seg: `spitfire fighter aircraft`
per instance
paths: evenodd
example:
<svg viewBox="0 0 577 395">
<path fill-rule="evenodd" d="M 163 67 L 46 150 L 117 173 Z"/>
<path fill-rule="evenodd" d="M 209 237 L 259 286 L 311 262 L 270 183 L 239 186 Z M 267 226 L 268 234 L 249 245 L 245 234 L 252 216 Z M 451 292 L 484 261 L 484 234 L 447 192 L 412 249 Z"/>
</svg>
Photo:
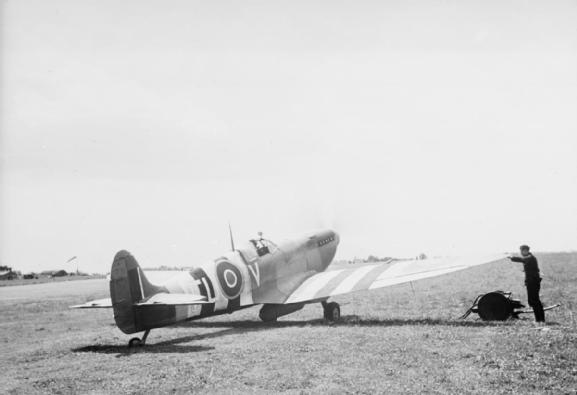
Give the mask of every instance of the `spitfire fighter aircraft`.
<svg viewBox="0 0 577 395">
<path fill-rule="evenodd" d="M 72 308 L 98 308 L 109 307 L 113 309 L 115 322 L 121 331 L 127 334 L 144 332 L 143 337 L 130 339 L 129 347 L 144 345 L 151 329 L 163 327 L 183 321 L 203 318 L 235 311 L 256 305 L 263 305 L 258 316 L 265 322 L 276 321 L 279 317 L 301 310 L 305 304 L 321 303 L 326 321 L 333 322 L 340 320 L 340 306 L 335 302 L 327 302 L 330 297 L 363 290 L 370 290 L 445 274 L 501 259 L 505 255 L 478 257 L 469 259 L 457 258 L 437 258 L 421 260 L 401 260 L 363 266 L 357 268 L 325 271 L 334 258 L 340 239 L 334 230 L 322 230 L 277 243 L 262 238 L 254 239 L 244 248 L 235 249 L 231 238 L 232 250 L 213 261 L 199 266 L 189 271 L 176 271 L 172 277 L 162 283 L 154 284 L 149 281 L 133 256 L 126 251 L 118 252 L 113 261 L 110 278 L 110 298 L 98 300 L 75 306 Z"/>
</svg>

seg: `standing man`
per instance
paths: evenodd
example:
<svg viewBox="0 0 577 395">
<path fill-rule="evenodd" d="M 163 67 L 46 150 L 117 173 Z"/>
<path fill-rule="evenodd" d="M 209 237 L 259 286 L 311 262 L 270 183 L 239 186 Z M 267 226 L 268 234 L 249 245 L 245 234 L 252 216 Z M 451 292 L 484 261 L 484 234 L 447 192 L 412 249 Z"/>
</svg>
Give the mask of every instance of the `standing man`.
<svg viewBox="0 0 577 395">
<path fill-rule="evenodd" d="M 525 283 L 527 290 L 528 303 L 533 309 L 536 321 L 545 323 L 545 319 L 543 307 L 539 297 L 541 278 L 537 260 L 530 252 L 530 247 L 526 245 L 522 245 L 520 248 L 521 257 L 509 257 L 510 261 L 523 263 L 525 275 Z"/>
</svg>

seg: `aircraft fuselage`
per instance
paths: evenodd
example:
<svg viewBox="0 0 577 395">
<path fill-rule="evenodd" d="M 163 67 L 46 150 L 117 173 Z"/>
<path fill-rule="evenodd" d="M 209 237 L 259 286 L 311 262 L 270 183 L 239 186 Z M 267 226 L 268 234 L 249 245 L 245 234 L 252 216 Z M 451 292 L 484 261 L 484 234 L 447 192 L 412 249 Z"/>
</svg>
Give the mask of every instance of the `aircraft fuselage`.
<svg viewBox="0 0 577 395">
<path fill-rule="evenodd" d="M 178 272 L 162 285 L 166 292 L 178 294 L 192 294 L 206 297 L 209 303 L 191 305 L 165 306 L 148 306 L 144 308 L 136 308 L 136 321 L 141 324 L 127 331 L 118 325 L 126 334 L 172 324 L 181 321 L 201 318 L 226 313 L 231 313 L 237 310 L 273 300 L 282 304 L 303 281 L 312 274 L 324 271 L 334 258 L 339 241 L 339 235 L 331 230 L 322 230 L 297 238 L 275 243 L 264 239 L 254 240 L 247 246 L 227 253 L 211 262 L 200 265 L 189 272 Z M 287 314 L 295 310 L 291 307 L 286 307 Z M 280 311 L 279 316 L 285 314 Z"/>
</svg>

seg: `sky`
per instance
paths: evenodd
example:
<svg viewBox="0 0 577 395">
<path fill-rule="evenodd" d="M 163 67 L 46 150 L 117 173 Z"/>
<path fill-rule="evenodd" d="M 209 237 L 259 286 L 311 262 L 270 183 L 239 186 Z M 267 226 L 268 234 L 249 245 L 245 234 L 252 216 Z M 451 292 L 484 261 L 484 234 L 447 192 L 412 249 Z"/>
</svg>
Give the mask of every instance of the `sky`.
<svg viewBox="0 0 577 395">
<path fill-rule="evenodd" d="M 577 242 L 577 1 L 560 1 L 125 1 L 3 0 L 1 4 L 0 119 L 0 263 L 23 271 L 55 269 L 108 272 L 114 255 L 120 248 L 130 250 L 143 266 L 190 266 L 218 257 L 229 249 L 228 222 L 232 225 L 237 245 L 263 231 L 266 238 L 277 240 L 318 228 L 334 228 L 342 236 L 336 259 L 368 256 L 460 255 L 469 253 L 514 251 L 524 242 L 537 251 L 576 250 Z"/>
</svg>

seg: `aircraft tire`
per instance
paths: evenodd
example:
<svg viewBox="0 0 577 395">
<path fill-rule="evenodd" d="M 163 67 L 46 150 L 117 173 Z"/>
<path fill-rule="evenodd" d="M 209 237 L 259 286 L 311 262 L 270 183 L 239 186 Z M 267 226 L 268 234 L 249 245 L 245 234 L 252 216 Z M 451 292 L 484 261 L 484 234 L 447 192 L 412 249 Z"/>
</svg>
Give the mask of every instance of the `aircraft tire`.
<svg viewBox="0 0 577 395">
<path fill-rule="evenodd" d="M 332 303 L 327 303 L 324 307 L 324 317 L 326 321 L 330 323 L 334 323 L 339 321 L 341 316 L 340 312 L 340 308 L 339 304 L 335 302 L 330 302 Z"/>
<path fill-rule="evenodd" d="M 131 339 L 130 340 L 128 344 L 129 349 L 130 348 L 139 347 L 143 346 L 143 344 L 140 338 L 136 337 Z"/>
</svg>

